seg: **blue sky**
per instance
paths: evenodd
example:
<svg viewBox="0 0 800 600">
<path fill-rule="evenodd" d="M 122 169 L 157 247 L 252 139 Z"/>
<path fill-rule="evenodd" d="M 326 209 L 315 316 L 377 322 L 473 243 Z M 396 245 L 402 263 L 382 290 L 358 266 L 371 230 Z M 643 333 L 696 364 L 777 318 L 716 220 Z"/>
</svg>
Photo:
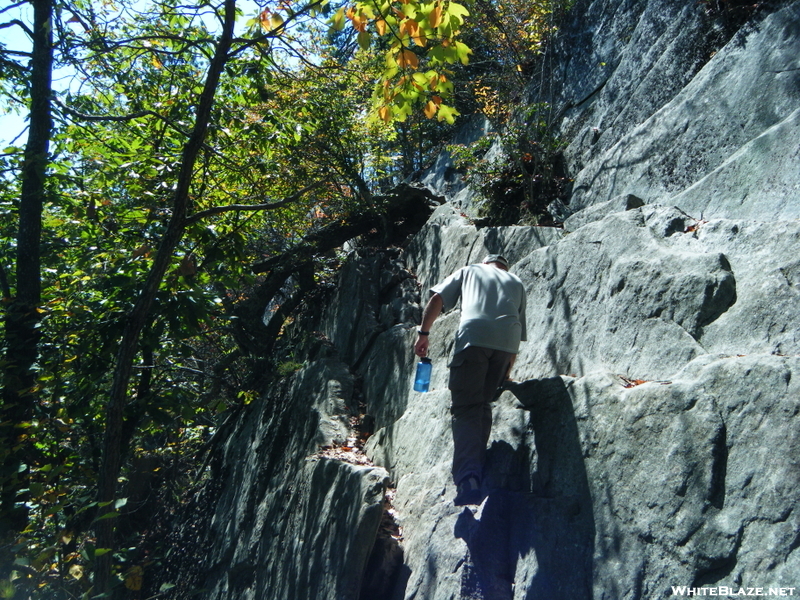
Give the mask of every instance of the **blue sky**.
<svg viewBox="0 0 800 600">
<path fill-rule="evenodd" d="M 26 114 L 5 113 L 5 107 L 0 106 L 0 151 L 16 140 L 15 145 L 20 146 L 25 144 L 27 138 L 26 125 Z M 31 41 L 19 25 L 0 29 L 0 44 L 4 45 L 7 50 L 29 52 L 31 48 Z M 8 9 L 0 8 L 0 23 L 5 23 L 17 19 L 27 24 L 31 24 L 32 18 L 31 6 L 24 2 L 23 5 Z M 246 20 L 256 15 L 260 9 L 259 4 L 263 5 L 262 0 L 241 0 L 237 2 L 245 17 L 240 19 L 238 25 L 243 25 Z M 64 89 L 70 79 L 69 74 L 63 74 L 54 73 L 53 87 L 58 90 L 59 88 Z M 206 24 L 213 28 L 214 21 L 210 19 Z M 147 0 L 141 0 L 143 5 Z M 16 139 L 23 132 L 22 136 Z M 0 5 L 4 1 L 0 0 Z"/>
<path fill-rule="evenodd" d="M 25 121 L 23 116 L 12 114 L 7 114 L 0 110 L 0 150 L 10 144 L 26 127 Z M 0 42 L 9 50 L 29 52 L 31 45 L 30 40 L 18 26 L 0 29 Z M 16 7 L 4 12 L 0 18 L 1 22 L 7 22 L 13 19 L 18 19 L 26 23 L 30 23 L 30 8 L 27 4 L 22 6 Z M 19 145 L 24 144 L 26 135 L 15 142 Z"/>
</svg>

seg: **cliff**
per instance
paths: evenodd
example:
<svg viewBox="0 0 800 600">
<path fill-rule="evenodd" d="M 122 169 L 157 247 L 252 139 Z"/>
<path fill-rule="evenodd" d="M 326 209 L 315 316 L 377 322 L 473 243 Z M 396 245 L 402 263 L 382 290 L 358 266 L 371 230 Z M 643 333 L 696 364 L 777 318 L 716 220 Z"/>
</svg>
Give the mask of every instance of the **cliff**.
<svg viewBox="0 0 800 600">
<path fill-rule="evenodd" d="M 182 598 L 199 589 L 208 600 L 276 599 L 652 599 L 681 595 L 679 588 L 771 589 L 800 595 L 800 515 L 796 496 L 800 481 L 800 114 L 800 2 L 750 7 L 737 3 L 579 1 L 529 94 L 553 105 L 566 146 L 565 161 L 575 186 L 567 205 L 552 207 L 567 217 L 563 229 L 521 226 L 478 228 L 471 222 L 480 202 L 454 178 L 446 156 L 422 180 L 445 201 L 403 250 L 354 249 L 340 274 L 338 286 L 294 332 L 303 367 L 220 429 L 215 477 L 197 498 L 199 518 L 176 536 L 188 558 L 172 576 L 172 597 Z M 414 329 L 430 285 L 488 252 L 503 252 L 527 287 L 529 330 L 510 385 L 497 402 L 484 485 L 489 498 L 477 512 L 452 506 L 447 368 L 458 312 L 440 317 L 431 336 L 434 376 L 429 394 L 411 392 Z M 369 433 L 363 454 L 353 450 L 356 435 Z M 366 412 L 360 433 L 349 420 Z"/>
</svg>

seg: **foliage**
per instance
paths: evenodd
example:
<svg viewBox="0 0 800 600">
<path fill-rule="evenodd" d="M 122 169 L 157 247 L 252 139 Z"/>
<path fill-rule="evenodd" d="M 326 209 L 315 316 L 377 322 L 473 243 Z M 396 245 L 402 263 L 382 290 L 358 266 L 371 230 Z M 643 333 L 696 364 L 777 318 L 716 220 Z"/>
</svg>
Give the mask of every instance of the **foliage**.
<svg viewBox="0 0 800 600">
<path fill-rule="evenodd" d="M 444 102 L 453 93 L 452 72 L 448 66 L 456 63 L 467 64 L 472 50 L 459 39 L 460 30 L 469 12 L 463 5 L 451 0 L 384 0 L 380 2 L 364 0 L 339 9 L 333 18 L 332 28 L 340 31 L 348 20 L 358 35 L 358 43 L 363 50 L 369 50 L 374 35 L 384 54 L 384 67 L 373 93 L 373 104 L 377 117 L 386 123 L 406 120 L 412 113 L 416 104 L 422 105 L 425 116 L 452 124 L 459 112 Z"/>
<path fill-rule="evenodd" d="M 560 165 L 560 153 L 564 143 L 554 135 L 548 125 L 549 105 L 541 103 L 529 106 L 513 118 L 511 123 L 498 134 L 487 136 L 468 146 L 452 145 L 448 147 L 457 168 L 466 172 L 465 179 L 485 200 L 481 213 L 488 225 L 531 224 L 552 224 L 552 218 L 546 209 L 553 200 L 567 198 L 569 191 L 570 182 Z"/>
<path fill-rule="evenodd" d="M 490 120 L 496 129 L 500 129 L 509 118 L 513 106 L 523 102 L 522 93 L 530 81 L 536 65 L 545 49 L 547 43 L 557 32 L 559 23 L 572 4 L 572 0 L 505 0 L 501 2 L 491 2 L 487 0 L 466 0 L 465 4 L 472 16 L 462 32 L 462 38 L 467 45 L 475 50 L 468 66 L 459 68 L 456 78 L 460 85 L 458 92 L 458 106 L 463 106 L 466 111 L 482 113 Z"/>
<path fill-rule="evenodd" d="M 118 589 L 131 588 L 153 565 L 135 549 L 143 532 L 131 524 L 148 509 L 144 500 L 133 500 L 134 482 L 173 470 L 197 452 L 227 411 L 250 401 L 259 392 L 245 374 L 263 364 L 264 356 L 255 355 L 236 338 L 237 307 L 258 294 L 264 280 L 250 272 L 253 262 L 287 253 L 327 225 L 344 224 L 376 203 L 374 195 L 398 177 L 392 147 L 395 131 L 366 121 L 364 107 L 373 89 L 374 66 L 366 55 L 337 63 L 336 48 L 323 48 L 324 18 L 321 5 L 277 4 L 259 13 L 227 52 L 207 131 L 201 139 L 186 190 L 188 203 L 175 241 L 134 344 L 133 379 L 123 401 L 121 427 L 115 437 L 121 448 L 120 488 L 111 499 L 98 500 L 98 473 L 108 454 L 109 403 L 128 326 L 175 222 L 177 196 L 200 114 L 206 74 L 219 45 L 218 14 L 202 2 L 195 7 L 169 2 L 105 5 L 99 10 L 89 2 L 61 5 L 57 22 L 59 61 L 74 71 L 76 80 L 56 100 L 60 127 L 54 136 L 43 212 L 41 342 L 38 346 L 37 387 L 28 400 L 33 416 L 21 434 L 33 442 L 25 500 L 30 516 L 27 528 L 9 540 L 16 562 L 0 573 L 3 584 L 21 594 L 89 596 L 97 593 L 102 561 L 109 562 Z M 0 181 L 0 233 L 5 297 L 13 296 L 18 281 L 4 267 L 13 263 L 18 211 L 20 154 L 12 148 L 1 158 L 7 176 Z M 107 546 L 95 534 L 105 524 L 114 524 L 117 538 Z M 26 78 L 3 79 L 5 91 L 17 84 L 24 100 Z M 180 493 L 180 477 L 160 483 Z M 291 372 L 285 364 L 276 376 Z"/>
</svg>

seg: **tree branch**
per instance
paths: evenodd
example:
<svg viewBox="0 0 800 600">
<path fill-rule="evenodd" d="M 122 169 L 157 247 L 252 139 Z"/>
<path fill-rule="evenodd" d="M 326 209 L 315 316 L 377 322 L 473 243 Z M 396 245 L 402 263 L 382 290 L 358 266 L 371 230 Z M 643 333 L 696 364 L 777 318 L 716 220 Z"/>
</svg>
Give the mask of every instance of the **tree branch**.
<svg viewBox="0 0 800 600">
<path fill-rule="evenodd" d="M 232 211 L 256 211 L 277 209 L 297 201 L 301 197 L 306 193 L 321 186 L 323 182 L 316 182 L 300 190 L 291 196 L 277 202 L 255 205 L 237 204 L 213 207 L 199 212 L 187 218 L 184 223 L 187 226 L 195 223 L 205 218 L 219 214 Z"/>
<path fill-rule="evenodd" d="M 23 29 L 29 37 L 33 37 L 33 31 L 29 28 L 28 28 L 26 24 L 21 21 L 17 19 L 14 19 L 6 23 L 0 24 L 0 29 L 4 29 L 16 25 Z M 30 55 L 28 52 L 27 54 L 29 57 Z"/>
<path fill-rule="evenodd" d="M 282 24 L 260 36 L 247 40 L 240 46 L 230 53 L 229 58 L 230 59 L 240 54 L 251 47 L 273 38 L 279 37 L 278 32 L 284 31 L 288 28 L 292 21 L 297 21 L 301 17 L 308 13 L 312 8 L 323 5 L 320 0 L 314 0 L 287 18 Z M 243 41 L 240 37 L 233 40 L 233 44 Z"/>
<path fill-rule="evenodd" d="M 104 116 L 92 115 L 82 113 L 66 105 L 56 98 L 53 102 L 66 113 L 75 118 L 91 122 L 125 122 L 135 120 L 147 116 L 152 116 L 166 122 L 174 127 L 174 125 L 166 118 L 152 110 L 145 110 L 125 115 L 120 115 L 112 116 L 108 115 Z M 178 128 L 175 128 L 181 133 L 186 134 L 186 132 L 182 131 Z"/>
<path fill-rule="evenodd" d="M 28 3 L 27 0 L 23 0 L 18 2 L 17 2 L 8 6 L 4 8 L 0 9 L 0 14 L 2 14 L 9 11 L 24 5 Z"/>
<path fill-rule="evenodd" d="M 224 0 L 225 19 L 224 25 L 205 79 L 204 87 L 195 110 L 194 128 L 184 147 L 172 205 L 172 216 L 161 238 L 156 256 L 134 305 L 127 315 L 121 341 L 119 345 L 112 383 L 106 408 L 106 420 L 101 469 L 98 484 L 98 501 L 109 502 L 115 497 L 121 462 L 121 449 L 123 418 L 134 361 L 142 331 L 152 317 L 151 313 L 157 292 L 185 230 L 184 224 L 191 200 L 190 190 L 198 155 L 204 144 L 215 98 L 226 63 L 235 24 L 235 0 Z M 95 576 L 95 591 L 103 595 L 110 590 L 111 554 L 97 558 Z M 114 548 L 114 527 L 106 518 L 98 522 L 96 529 L 98 543 L 101 547 Z"/>
</svg>

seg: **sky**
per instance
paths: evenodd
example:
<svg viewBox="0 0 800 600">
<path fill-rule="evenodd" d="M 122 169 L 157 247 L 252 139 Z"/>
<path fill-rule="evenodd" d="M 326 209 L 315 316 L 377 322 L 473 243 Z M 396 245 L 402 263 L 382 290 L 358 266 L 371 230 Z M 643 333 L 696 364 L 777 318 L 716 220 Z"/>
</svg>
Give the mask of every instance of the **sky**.
<svg viewBox="0 0 800 600">
<path fill-rule="evenodd" d="M 7 113 L 0 105 L 0 152 L 13 143 L 17 146 L 23 146 L 27 140 L 26 121 L 26 115 Z M 0 29 L 0 43 L 8 50 L 29 52 L 31 48 L 31 41 L 18 25 Z M 0 23 L 5 23 L 17 19 L 27 24 L 32 22 L 32 11 L 29 4 L 23 3 L 19 6 L 7 9 L 2 8 L 2 4 L 9 0 L 0 0 Z M 246 17 L 240 19 L 241 24 L 257 13 L 259 0 L 240 0 L 237 4 Z M 65 89 L 71 78 L 69 73 L 54 73 L 53 84 L 54 89 Z"/>
<path fill-rule="evenodd" d="M 25 130 L 26 125 L 24 116 L 6 113 L 0 109 L 0 151 L 9 145 L 19 134 Z M 0 44 L 4 45 L 6 49 L 29 52 L 31 48 L 31 41 L 18 26 L 0 29 Z M 2 13 L 0 19 L 3 23 L 14 19 L 18 19 L 26 23 L 31 23 L 29 5 L 25 4 Z M 23 135 L 16 141 L 16 145 L 23 145 L 28 135 Z"/>
</svg>

